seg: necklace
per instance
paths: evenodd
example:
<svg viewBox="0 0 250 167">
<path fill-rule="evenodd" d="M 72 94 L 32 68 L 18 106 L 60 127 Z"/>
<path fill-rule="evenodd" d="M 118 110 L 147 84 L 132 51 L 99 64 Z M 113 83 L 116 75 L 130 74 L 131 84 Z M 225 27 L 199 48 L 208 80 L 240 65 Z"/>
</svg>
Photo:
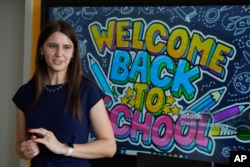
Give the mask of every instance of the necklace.
<svg viewBox="0 0 250 167">
<path fill-rule="evenodd" d="M 54 93 L 56 91 L 60 90 L 64 85 L 65 84 L 61 84 L 57 87 L 53 89 L 48 88 L 45 84 L 43 85 L 45 90 L 51 93 L 51 92 Z M 51 84 L 51 86 L 52 86 L 52 85 Z M 54 84 L 54 86 L 55 86 L 55 85 Z"/>
</svg>

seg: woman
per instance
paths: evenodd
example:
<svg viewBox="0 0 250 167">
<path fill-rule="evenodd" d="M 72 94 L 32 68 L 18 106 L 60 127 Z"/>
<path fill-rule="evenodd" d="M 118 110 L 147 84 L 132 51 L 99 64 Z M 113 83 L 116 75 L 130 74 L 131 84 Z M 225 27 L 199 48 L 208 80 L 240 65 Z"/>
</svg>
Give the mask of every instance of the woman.
<svg viewBox="0 0 250 167">
<path fill-rule="evenodd" d="M 31 167 L 43 167 L 47 166 L 54 167 L 90 167 L 89 159 L 105 157 L 112 157 L 116 151 L 116 145 L 114 136 L 103 99 L 104 95 L 97 86 L 87 79 L 82 76 L 81 69 L 79 45 L 77 35 L 73 27 L 65 21 L 61 20 L 49 21 L 44 27 L 38 40 L 35 65 L 36 65 L 35 72 L 30 81 L 20 87 L 14 96 L 12 101 L 16 104 L 17 124 L 16 152 L 23 159 L 31 159 Z M 91 127 L 95 133 L 96 137 L 95 141 L 89 142 L 89 134 Z"/>
</svg>

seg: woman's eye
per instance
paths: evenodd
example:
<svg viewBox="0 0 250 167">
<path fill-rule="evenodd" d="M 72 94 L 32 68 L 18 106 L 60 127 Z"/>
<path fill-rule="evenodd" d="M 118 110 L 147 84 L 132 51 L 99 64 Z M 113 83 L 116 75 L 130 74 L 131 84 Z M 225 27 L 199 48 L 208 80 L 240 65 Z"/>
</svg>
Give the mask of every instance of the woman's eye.
<svg viewBox="0 0 250 167">
<path fill-rule="evenodd" d="M 70 49 L 72 47 L 70 46 L 64 46 L 65 49 Z"/>
<path fill-rule="evenodd" d="M 50 48 L 55 48 L 57 46 L 53 45 L 49 45 Z"/>
</svg>

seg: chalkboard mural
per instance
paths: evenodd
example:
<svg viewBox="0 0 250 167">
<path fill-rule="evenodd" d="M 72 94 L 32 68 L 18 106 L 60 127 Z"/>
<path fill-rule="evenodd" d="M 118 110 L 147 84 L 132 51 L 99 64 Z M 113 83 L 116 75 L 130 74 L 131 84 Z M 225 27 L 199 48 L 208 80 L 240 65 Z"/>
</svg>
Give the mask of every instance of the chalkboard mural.
<svg viewBox="0 0 250 167">
<path fill-rule="evenodd" d="M 126 155 L 135 155 L 140 152 L 223 163 L 229 163 L 230 151 L 242 150 L 250 151 L 250 37 L 250 5 L 206 5 L 170 6 L 164 5 L 160 6 L 127 5 L 94 6 L 74 5 L 57 5 L 48 7 L 48 19 L 61 19 L 66 20 L 74 26 L 78 34 L 80 44 L 82 68 L 84 75 L 93 79 L 106 94 L 105 103 L 114 131 L 118 148 L 117 154 Z M 94 140 L 94 135 L 90 133 L 90 140 Z"/>
</svg>

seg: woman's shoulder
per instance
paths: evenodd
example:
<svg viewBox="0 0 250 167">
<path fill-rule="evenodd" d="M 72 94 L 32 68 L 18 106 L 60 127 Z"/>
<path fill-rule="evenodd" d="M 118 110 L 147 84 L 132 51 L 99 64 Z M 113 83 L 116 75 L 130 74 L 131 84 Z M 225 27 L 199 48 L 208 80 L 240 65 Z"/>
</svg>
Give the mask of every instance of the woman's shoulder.
<svg viewBox="0 0 250 167">
<path fill-rule="evenodd" d="M 104 96 L 104 92 L 103 92 L 95 81 L 91 79 L 86 77 L 82 77 L 82 80 L 81 87 L 83 91 L 84 92 L 88 92 L 90 94 L 94 94 L 94 93 L 98 94 L 102 96 Z"/>
<path fill-rule="evenodd" d="M 94 81 L 88 78 L 84 77 L 83 77 L 82 81 L 81 90 L 81 97 L 82 101 L 86 102 L 89 106 L 89 108 L 92 108 L 99 100 L 104 98 L 105 96 L 105 94 Z"/>
<path fill-rule="evenodd" d="M 90 88 L 90 87 L 94 88 L 98 88 L 99 90 L 99 87 L 95 81 L 87 77 L 83 76 L 82 79 L 81 85 L 84 87 L 86 87 Z"/>
<path fill-rule="evenodd" d="M 32 80 L 30 80 L 20 86 L 18 90 L 23 91 L 29 91 L 34 90 L 34 84 Z"/>
<path fill-rule="evenodd" d="M 25 83 L 19 87 L 12 98 L 13 102 L 22 110 L 24 111 L 25 109 L 25 105 L 28 99 L 28 101 L 33 98 L 35 90 L 32 82 L 30 81 L 29 81 Z"/>
</svg>

